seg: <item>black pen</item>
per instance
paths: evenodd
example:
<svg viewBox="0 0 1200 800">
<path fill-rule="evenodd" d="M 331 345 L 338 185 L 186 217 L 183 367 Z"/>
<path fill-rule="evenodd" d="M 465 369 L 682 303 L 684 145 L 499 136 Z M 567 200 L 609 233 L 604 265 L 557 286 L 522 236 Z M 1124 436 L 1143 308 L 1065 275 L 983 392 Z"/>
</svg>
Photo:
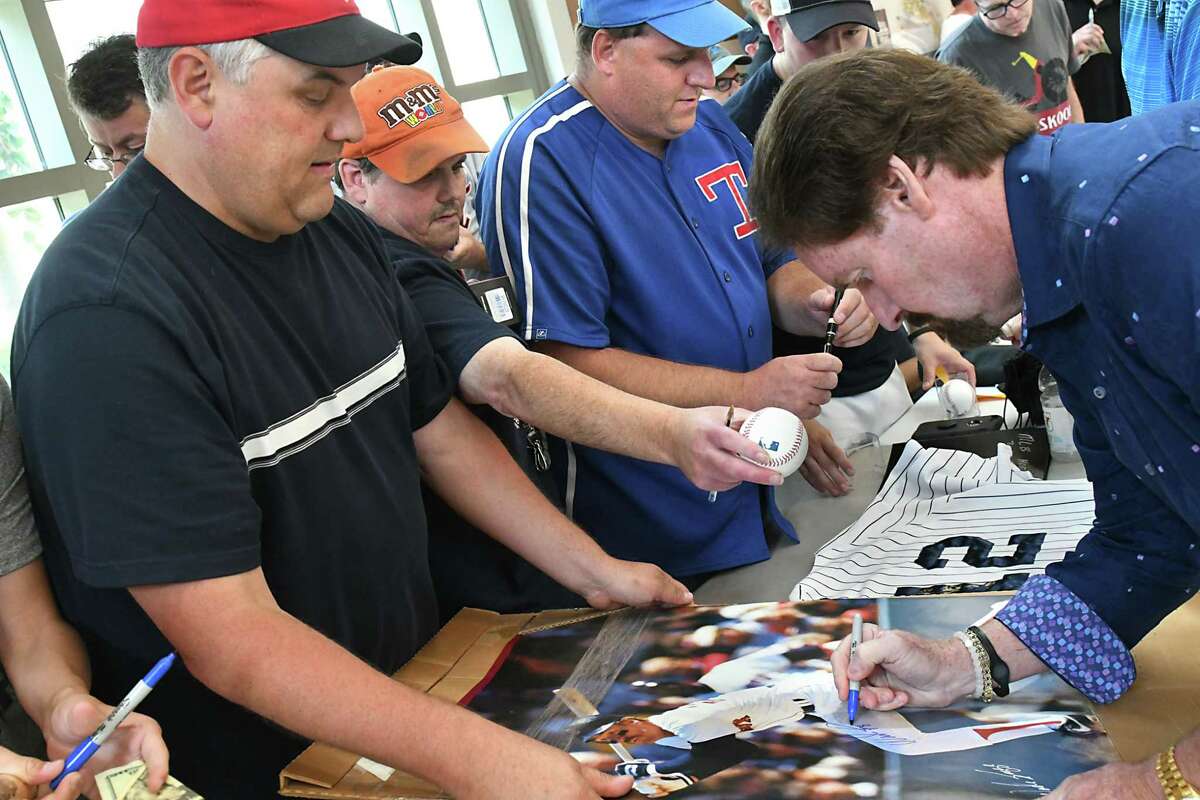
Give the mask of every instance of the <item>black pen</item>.
<svg viewBox="0 0 1200 800">
<path fill-rule="evenodd" d="M 838 323 L 835 321 L 834 316 L 841 302 L 845 292 L 845 287 L 838 287 L 835 291 L 834 300 L 828 320 L 823 351 L 825 353 L 830 353 L 838 331 Z"/>
</svg>

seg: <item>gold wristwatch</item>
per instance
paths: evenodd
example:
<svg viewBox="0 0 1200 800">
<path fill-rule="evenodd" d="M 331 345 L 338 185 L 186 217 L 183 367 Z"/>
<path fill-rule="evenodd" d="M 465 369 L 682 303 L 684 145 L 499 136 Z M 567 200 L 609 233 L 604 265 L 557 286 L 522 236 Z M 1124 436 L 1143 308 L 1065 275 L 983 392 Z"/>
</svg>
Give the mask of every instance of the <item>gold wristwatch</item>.
<svg viewBox="0 0 1200 800">
<path fill-rule="evenodd" d="M 1200 792 L 1185 779 L 1179 769 L 1175 757 L 1175 747 L 1171 747 L 1166 751 L 1159 754 L 1156 763 L 1156 773 L 1167 800 L 1200 800 Z"/>
</svg>

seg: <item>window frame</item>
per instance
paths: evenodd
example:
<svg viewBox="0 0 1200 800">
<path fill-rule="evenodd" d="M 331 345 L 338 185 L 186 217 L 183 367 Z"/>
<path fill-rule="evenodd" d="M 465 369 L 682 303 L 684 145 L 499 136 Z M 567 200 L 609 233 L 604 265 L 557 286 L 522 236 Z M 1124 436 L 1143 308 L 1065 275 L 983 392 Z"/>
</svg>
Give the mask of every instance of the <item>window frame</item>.
<svg viewBox="0 0 1200 800">
<path fill-rule="evenodd" d="M 66 67 L 51 23 L 45 0 L 7 0 L 19 6 L 48 84 L 54 111 L 47 110 L 40 116 L 55 112 L 66 136 L 74 163 L 0 179 L 0 207 L 20 204 L 48 197 L 55 197 L 77 191 L 84 191 L 90 202 L 100 194 L 108 182 L 107 174 L 90 169 L 83 162 L 91 146 L 70 105 L 65 86 Z M 526 3 L 519 0 L 507 0 L 526 67 L 524 71 L 484 81 L 460 84 L 456 82 L 446 54 L 443 35 L 434 9 L 434 0 L 418 0 L 432 41 L 426 43 L 433 50 L 446 90 L 462 103 L 498 96 L 508 96 L 528 89 L 537 98 L 551 85 L 534 22 Z M 399 28 L 400 21 L 393 3 L 389 0 L 387 4 L 394 24 Z M 23 106 L 21 112 L 28 115 L 29 98 L 13 98 Z M 14 80 L 20 82 L 20 75 L 14 75 Z"/>
<path fill-rule="evenodd" d="M 44 0 L 15 0 L 19 5 L 42 70 L 47 79 L 50 97 L 66 138 L 73 160 L 71 164 L 39 170 L 22 175 L 0 179 L 0 207 L 17 205 L 49 197 L 55 197 L 83 190 L 91 202 L 102 192 L 108 181 L 107 175 L 91 169 L 82 162 L 90 149 L 90 144 L 68 99 L 65 80 L 66 69 Z M 25 95 L 25 87 L 21 87 L 21 97 L 13 98 L 23 106 L 21 112 L 29 116 L 29 97 Z M 14 81 L 20 84 L 21 74 L 13 74 Z"/>
<path fill-rule="evenodd" d="M 455 81 L 434 7 L 434 0 L 419 0 L 432 41 L 428 44 L 433 50 L 445 89 L 461 103 L 502 95 L 514 94 L 524 90 L 531 90 L 536 98 L 549 88 L 551 84 L 546 69 L 541 46 L 537 38 L 535 27 L 526 3 L 516 0 L 507 0 L 511 12 L 526 68 L 523 72 L 505 75 L 490 80 L 460 84 Z M 477 0 L 481 14 L 486 18 L 482 6 Z"/>
</svg>

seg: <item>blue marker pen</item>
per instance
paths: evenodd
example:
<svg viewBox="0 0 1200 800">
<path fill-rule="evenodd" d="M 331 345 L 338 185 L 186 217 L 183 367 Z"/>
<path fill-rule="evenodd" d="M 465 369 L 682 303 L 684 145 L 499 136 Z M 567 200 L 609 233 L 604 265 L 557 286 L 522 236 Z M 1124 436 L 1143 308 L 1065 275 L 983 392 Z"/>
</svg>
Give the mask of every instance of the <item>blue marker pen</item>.
<svg viewBox="0 0 1200 800">
<path fill-rule="evenodd" d="M 83 740 L 69 755 L 62 771 L 50 784 L 51 789 L 55 789 L 66 776 L 81 769 L 112 733 L 136 708 L 173 664 L 176 656 L 173 652 L 157 662 L 147 675 L 134 686 L 90 737 Z"/>
<path fill-rule="evenodd" d="M 860 682 L 852 679 L 849 684 L 848 701 L 848 715 L 850 723 L 853 724 L 858 710 L 859 702 Z M 850 657 L 852 661 L 861 642 L 862 634 L 862 616 L 856 612 L 852 617 L 852 626 L 850 650 Z"/>
</svg>

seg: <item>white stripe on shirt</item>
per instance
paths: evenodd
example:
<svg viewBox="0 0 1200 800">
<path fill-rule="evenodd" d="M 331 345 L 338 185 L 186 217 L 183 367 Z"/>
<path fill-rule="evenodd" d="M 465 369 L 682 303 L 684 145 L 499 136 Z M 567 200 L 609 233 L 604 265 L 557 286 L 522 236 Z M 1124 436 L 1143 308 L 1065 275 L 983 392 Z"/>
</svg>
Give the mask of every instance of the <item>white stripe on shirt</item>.
<svg viewBox="0 0 1200 800">
<path fill-rule="evenodd" d="M 406 355 L 401 341 L 394 351 L 381 361 L 338 389 L 331 395 L 321 399 L 294 415 L 242 440 L 241 449 L 249 470 L 276 465 L 285 458 L 303 450 L 325 437 L 332 430 L 350 422 L 352 416 L 370 405 L 379 397 L 396 388 L 406 375 Z"/>
</svg>

